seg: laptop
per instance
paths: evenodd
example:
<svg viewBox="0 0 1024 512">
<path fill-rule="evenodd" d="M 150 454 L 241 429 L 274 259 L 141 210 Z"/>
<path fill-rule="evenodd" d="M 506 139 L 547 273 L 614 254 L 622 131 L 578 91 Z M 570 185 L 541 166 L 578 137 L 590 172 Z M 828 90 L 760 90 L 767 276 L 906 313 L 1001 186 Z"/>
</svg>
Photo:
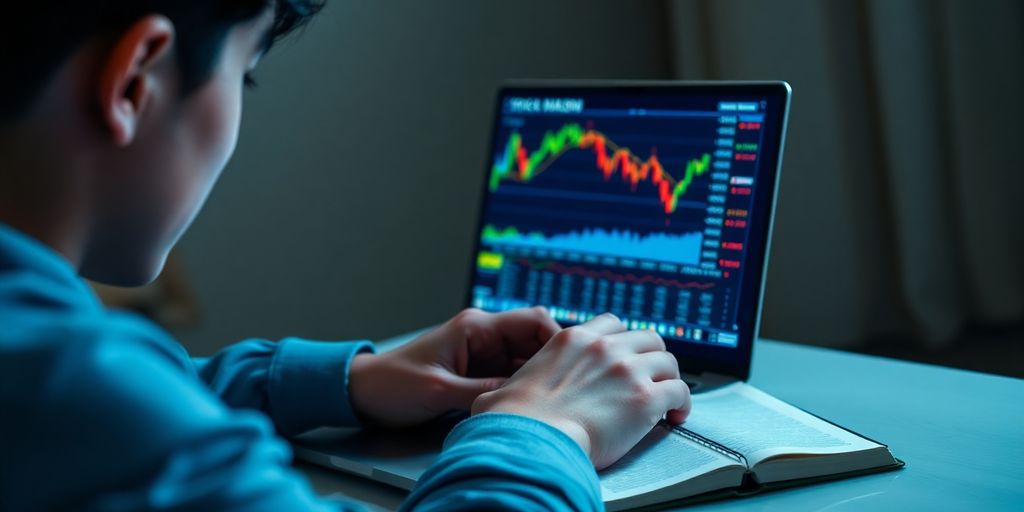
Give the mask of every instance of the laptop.
<svg viewBox="0 0 1024 512">
<path fill-rule="evenodd" d="M 562 326 L 572 326 L 609 310 L 631 329 L 649 329 L 661 334 L 694 394 L 749 378 L 752 348 L 757 334 L 791 92 L 786 82 L 580 82 L 548 81 L 509 83 L 498 91 L 473 253 L 466 305 L 494 312 L 542 304 Z M 320 429 L 302 435 L 293 442 L 297 458 L 409 490 L 438 455 L 445 435 L 465 413 L 455 413 L 409 431 Z"/>
</svg>

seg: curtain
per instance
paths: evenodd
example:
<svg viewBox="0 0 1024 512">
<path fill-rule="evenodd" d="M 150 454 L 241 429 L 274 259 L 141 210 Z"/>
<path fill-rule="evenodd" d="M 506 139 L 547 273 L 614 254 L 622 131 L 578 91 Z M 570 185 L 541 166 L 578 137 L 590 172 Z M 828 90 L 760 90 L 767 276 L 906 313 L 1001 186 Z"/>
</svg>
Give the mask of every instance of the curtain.
<svg viewBox="0 0 1024 512">
<path fill-rule="evenodd" d="M 674 76 L 684 79 L 787 79 L 794 91 L 766 292 L 761 335 L 845 347 L 867 340 L 905 338 L 933 347 L 948 345 L 970 328 L 1014 325 L 1024 321 L 1024 99 L 1024 3 L 1014 0 L 965 1 L 885 0 L 670 0 L 667 8 Z"/>
</svg>

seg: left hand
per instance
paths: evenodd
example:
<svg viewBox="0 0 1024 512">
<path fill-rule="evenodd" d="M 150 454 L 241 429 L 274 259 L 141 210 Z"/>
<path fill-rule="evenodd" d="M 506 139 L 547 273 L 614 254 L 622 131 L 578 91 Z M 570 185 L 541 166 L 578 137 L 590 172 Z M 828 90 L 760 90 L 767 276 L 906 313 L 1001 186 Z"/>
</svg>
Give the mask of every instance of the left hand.
<svg viewBox="0 0 1024 512">
<path fill-rule="evenodd" d="M 478 395 L 498 388 L 554 335 L 561 329 L 544 308 L 537 307 L 497 313 L 487 313 L 477 309 L 464 310 L 443 325 L 390 352 L 358 355 L 351 362 L 349 377 L 349 396 L 355 410 L 360 417 L 374 424 L 390 427 L 409 426 L 427 421 L 453 409 L 469 410 Z"/>
</svg>

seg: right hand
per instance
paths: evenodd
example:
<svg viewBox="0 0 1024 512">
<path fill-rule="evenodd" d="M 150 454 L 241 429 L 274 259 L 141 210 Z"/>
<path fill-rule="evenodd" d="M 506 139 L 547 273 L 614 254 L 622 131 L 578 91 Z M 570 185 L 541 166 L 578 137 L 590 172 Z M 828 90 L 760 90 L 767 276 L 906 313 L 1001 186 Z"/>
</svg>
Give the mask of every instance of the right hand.
<svg viewBox="0 0 1024 512">
<path fill-rule="evenodd" d="M 560 331 L 500 388 L 480 395 L 473 403 L 472 414 L 487 412 L 507 412 L 535 418 L 563 431 L 581 446 L 598 470 L 609 466 L 632 448 L 667 412 L 670 423 L 682 423 L 690 410 L 689 389 L 680 378 L 676 358 L 666 351 L 664 341 L 653 331 L 628 331 L 618 318 L 610 314 L 603 314 L 583 324 Z"/>
</svg>

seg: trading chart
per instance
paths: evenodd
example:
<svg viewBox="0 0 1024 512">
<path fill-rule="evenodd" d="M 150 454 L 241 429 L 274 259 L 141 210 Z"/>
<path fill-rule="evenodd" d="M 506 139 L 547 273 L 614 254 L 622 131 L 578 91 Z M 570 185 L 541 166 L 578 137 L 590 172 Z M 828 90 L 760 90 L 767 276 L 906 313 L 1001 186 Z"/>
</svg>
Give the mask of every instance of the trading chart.
<svg viewBox="0 0 1024 512">
<path fill-rule="evenodd" d="M 557 320 L 577 323 L 608 310 L 618 315 L 630 326 L 692 341 L 722 345 L 736 345 L 736 304 L 745 251 L 764 121 L 763 104 L 756 101 L 693 101 L 675 108 L 651 108 L 617 97 L 503 97 L 489 176 L 473 297 L 475 306 L 495 311 L 536 304 L 548 306 Z"/>
</svg>

